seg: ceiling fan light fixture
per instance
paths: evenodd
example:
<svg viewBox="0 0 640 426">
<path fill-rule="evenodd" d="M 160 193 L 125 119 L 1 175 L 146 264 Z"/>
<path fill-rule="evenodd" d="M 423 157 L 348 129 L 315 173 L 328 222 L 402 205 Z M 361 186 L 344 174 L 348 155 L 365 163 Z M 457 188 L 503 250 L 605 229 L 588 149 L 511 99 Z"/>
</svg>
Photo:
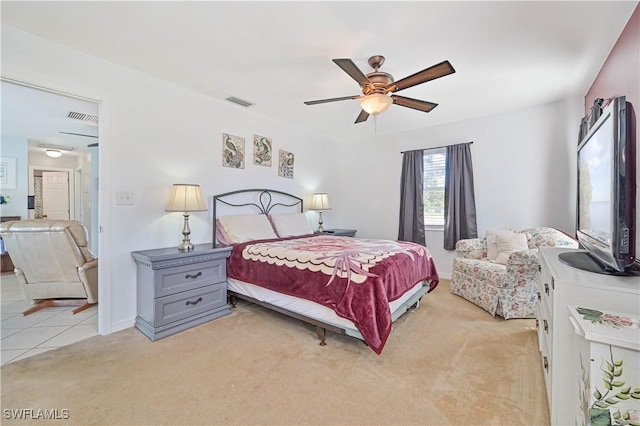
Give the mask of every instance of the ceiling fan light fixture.
<svg viewBox="0 0 640 426">
<path fill-rule="evenodd" d="M 60 150 L 48 149 L 46 151 L 46 155 L 53 158 L 57 158 L 62 156 L 62 152 Z"/>
<path fill-rule="evenodd" d="M 364 111 L 370 114 L 375 116 L 387 110 L 393 102 L 393 100 L 391 97 L 378 93 L 374 93 L 364 97 L 360 101 L 360 105 Z"/>
</svg>

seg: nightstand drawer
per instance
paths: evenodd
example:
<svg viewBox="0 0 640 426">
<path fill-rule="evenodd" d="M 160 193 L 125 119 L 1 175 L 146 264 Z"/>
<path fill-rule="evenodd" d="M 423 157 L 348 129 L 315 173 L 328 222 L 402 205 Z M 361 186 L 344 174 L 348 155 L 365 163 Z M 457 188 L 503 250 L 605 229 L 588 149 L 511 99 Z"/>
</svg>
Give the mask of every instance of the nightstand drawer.
<svg viewBox="0 0 640 426">
<path fill-rule="evenodd" d="M 226 280 L 225 282 L 164 297 L 155 300 L 155 314 L 156 322 L 155 326 L 159 327 L 185 318 L 190 317 L 213 310 L 226 304 Z"/>
<path fill-rule="evenodd" d="M 226 281 L 226 258 L 217 260 L 169 268 L 156 270 L 156 277 L 155 282 L 156 288 L 155 297 L 161 297 L 171 295 L 181 291 L 188 290 Z"/>
</svg>

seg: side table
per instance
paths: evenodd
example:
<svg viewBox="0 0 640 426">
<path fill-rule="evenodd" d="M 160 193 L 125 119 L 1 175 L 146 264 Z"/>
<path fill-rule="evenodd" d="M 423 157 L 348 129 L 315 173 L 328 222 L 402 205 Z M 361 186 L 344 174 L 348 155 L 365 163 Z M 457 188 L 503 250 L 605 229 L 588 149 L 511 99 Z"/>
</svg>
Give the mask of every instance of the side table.
<svg viewBox="0 0 640 426">
<path fill-rule="evenodd" d="M 325 229 L 324 231 L 319 233 L 330 235 L 339 236 L 354 237 L 357 231 L 358 230 L 352 229 Z"/>
<path fill-rule="evenodd" d="M 135 324 L 138 329 L 153 341 L 160 339 L 229 314 L 230 310 L 227 304 L 226 260 L 230 255 L 231 247 L 213 248 L 211 244 L 198 244 L 191 252 L 181 252 L 175 247 L 131 252 L 137 266 L 137 315 Z"/>
</svg>

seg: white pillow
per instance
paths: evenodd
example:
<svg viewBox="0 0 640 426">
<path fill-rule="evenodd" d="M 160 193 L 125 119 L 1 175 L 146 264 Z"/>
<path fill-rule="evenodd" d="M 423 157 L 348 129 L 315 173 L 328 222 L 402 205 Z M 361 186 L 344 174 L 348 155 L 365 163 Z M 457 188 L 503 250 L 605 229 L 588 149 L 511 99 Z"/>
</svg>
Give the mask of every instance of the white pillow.
<svg viewBox="0 0 640 426">
<path fill-rule="evenodd" d="M 217 221 L 229 242 L 234 243 L 242 243 L 255 240 L 278 238 L 273 229 L 266 215 L 260 214 L 256 215 L 246 214 L 244 215 L 231 215 L 219 217 Z"/>
<path fill-rule="evenodd" d="M 515 232 L 512 230 L 487 230 L 485 240 L 486 238 L 487 254 L 487 258 L 490 260 L 495 260 L 498 254 L 497 246 L 496 243 L 496 239 L 497 235 L 509 235 Z"/>
<path fill-rule="evenodd" d="M 314 232 L 306 218 L 306 216 L 302 213 L 291 213 L 287 214 L 275 214 L 268 216 L 278 236 L 282 238 L 296 236 L 313 234 Z"/>
<path fill-rule="evenodd" d="M 233 244 L 233 243 L 226 234 L 226 233 L 220 223 L 219 219 L 217 219 L 216 222 L 216 235 L 218 243 L 221 246 L 229 246 Z"/>
<path fill-rule="evenodd" d="M 495 260 L 496 263 L 505 264 L 507 263 L 509 256 L 513 252 L 526 250 L 529 248 L 526 233 L 512 233 L 510 234 L 498 234 L 496 237 L 496 242 L 498 254 Z"/>
</svg>

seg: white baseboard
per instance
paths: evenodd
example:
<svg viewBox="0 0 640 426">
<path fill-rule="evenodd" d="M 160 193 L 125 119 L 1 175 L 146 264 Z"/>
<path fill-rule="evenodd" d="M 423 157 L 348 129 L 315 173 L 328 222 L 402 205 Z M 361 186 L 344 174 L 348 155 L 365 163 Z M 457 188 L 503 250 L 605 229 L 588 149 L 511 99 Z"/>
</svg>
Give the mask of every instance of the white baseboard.
<svg viewBox="0 0 640 426">
<path fill-rule="evenodd" d="M 108 335 L 125 329 L 130 328 L 135 326 L 135 317 L 127 319 L 123 320 L 122 320 L 111 324 L 111 329 L 110 331 L 105 333 L 100 333 L 103 335 Z"/>
</svg>

